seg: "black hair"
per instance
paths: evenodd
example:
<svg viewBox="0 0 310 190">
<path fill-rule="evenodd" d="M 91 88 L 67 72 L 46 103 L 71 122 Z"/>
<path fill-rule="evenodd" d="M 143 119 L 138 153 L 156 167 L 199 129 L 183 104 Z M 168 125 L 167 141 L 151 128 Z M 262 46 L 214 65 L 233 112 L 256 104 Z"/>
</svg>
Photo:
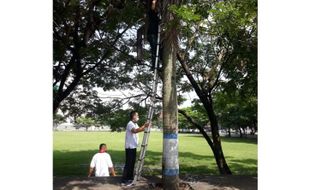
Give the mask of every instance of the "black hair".
<svg viewBox="0 0 310 190">
<path fill-rule="evenodd" d="M 99 145 L 99 149 L 100 149 L 104 146 L 107 146 L 105 145 L 107 144 L 103 143 Z"/>
<path fill-rule="evenodd" d="M 130 114 L 130 120 L 132 120 L 134 115 L 139 112 L 135 111 L 131 111 Z"/>
</svg>

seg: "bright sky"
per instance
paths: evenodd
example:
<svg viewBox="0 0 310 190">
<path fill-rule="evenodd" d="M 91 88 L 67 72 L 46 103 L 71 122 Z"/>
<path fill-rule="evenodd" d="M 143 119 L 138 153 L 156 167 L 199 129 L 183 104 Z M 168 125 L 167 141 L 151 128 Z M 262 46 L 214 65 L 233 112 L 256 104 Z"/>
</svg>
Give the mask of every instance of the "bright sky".
<svg viewBox="0 0 310 190">
<path fill-rule="evenodd" d="M 123 91 L 119 90 L 108 91 L 104 91 L 100 88 L 96 88 L 96 89 L 98 92 L 99 97 L 101 97 L 103 101 L 109 101 L 113 99 L 114 98 L 124 98 L 127 96 L 131 96 L 136 95 L 142 93 L 138 91 L 124 90 Z M 198 97 L 194 91 L 192 91 L 188 93 L 182 93 L 183 97 L 187 99 L 184 103 L 180 105 L 180 108 L 183 108 L 191 106 L 191 101 L 196 98 L 198 98 Z M 128 108 L 128 104 L 127 103 L 124 107 L 124 108 Z"/>
</svg>

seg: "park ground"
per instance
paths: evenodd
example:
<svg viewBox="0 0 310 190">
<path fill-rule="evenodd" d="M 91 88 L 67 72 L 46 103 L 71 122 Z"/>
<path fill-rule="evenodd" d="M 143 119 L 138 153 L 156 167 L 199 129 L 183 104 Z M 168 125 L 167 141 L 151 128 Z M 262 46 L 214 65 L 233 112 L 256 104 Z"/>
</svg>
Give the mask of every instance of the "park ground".
<svg viewBox="0 0 310 190">
<path fill-rule="evenodd" d="M 222 145 L 227 162 L 235 176 L 219 176 L 214 158 L 210 148 L 204 138 L 199 134 L 179 134 L 179 153 L 180 175 L 182 181 L 190 185 L 194 189 L 204 189 L 203 186 L 207 189 L 257 189 L 257 139 L 231 138 L 222 138 Z M 124 144 L 125 132 L 54 132 L 53 157 L 53 165 L 54 189 L 96 189 L 100 188 L 109 189 L 108 185 L 113 189 L 121 189 L 119 182 L 118 177 L 103 180 L 95 178 L 86 178 L 91 157 L 97 152 L 99 143 L 106 143 L 108 146 L 108 151 L 111 156 L 118 176 L 121 175 L 121 171 L 124 164 Z M 152 132 L 150 138 L 147 154 L 143 171 L 143 176 L 154 176 L 152 177 L 147 177 L 139 183 L 142 190 L 147 185 L 154 184 L 159 179 L 161 170 L 162 142 L 162 133 L 158 132 Z M 139 135 L 141 143 L 143 133 Z M 133 189 L 139 189 L 138 185 Z"/>
</svg>

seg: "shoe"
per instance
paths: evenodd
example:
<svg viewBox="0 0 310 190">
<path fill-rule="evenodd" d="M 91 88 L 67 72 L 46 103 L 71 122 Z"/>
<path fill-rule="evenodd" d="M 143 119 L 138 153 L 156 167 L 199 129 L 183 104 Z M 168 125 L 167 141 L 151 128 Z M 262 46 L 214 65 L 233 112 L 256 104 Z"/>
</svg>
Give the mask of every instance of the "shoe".
<svg viewBox="0 0 310 190">
<path fill-rule="evenodd" d="M 133 180 L 129 180 L 127 185 L 126 186 L 128 187 L 136 185 L 135 184 L 134 185 Z"/>
<path fill-rule="evenodd" d="M 122 178 L 121 182 L 121 186 L 126 186 L 128 184 L 128 180 L 123 180 Z"/>
</svg>

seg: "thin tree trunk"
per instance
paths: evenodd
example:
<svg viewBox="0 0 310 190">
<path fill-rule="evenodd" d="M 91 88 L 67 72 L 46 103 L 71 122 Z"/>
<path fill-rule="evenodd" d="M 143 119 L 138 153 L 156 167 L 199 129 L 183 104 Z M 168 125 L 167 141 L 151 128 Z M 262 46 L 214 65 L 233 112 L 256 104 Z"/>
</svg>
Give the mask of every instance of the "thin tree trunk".
<svg viewBox="0 0 310 190">
<path fill-rule="evenodd" d="M 70 84 L 64 91 L 60 91 L 61 90 L 63 89 L 59 89 L 59 90 L 57 93 L 56 97 L 53 102 L 53 113 L 55 114 L 60 105 L 60 104 L 65 98 L 69 96 L 71 92 L 75 89 L 78 84 L 79 83 L 82 76 L 76 76 L 72 82 Z"/>
<path fill-rule="evenodd" d="M 188 79 L 193 87 L 201 102 L 202 102 L 205 109 L 209 118 L 211 125 L 212 137 L 213 141 L 214 155 L 220 174 L 232 174 L 231 171 L 226 162 L 224 154 L 222 149 L 220 137 L 218 129 L 219 129 L 218 124 L 217 118 L 214 111 L 213 106 L 211 92 L 201 88 L 197 83 L 190 72 L 190 71 L 187 65 L 178 53 L 177 57 Z"/>
<path fill-rule="evenodd" d="M 178 112 L 182 114 L 193 126 L 197 128 L 204 137 L 207 142 L 211 148 L 213 152 L 214 151 L 213 148 L 213 143 L 209 136 L 207 134 L 204 130 L 202 126 L 197 123 L 188 115 L 186 113 L 184 110 L 178 110 Z"/>
<path fill-rule="evenodd" d="M 243 137 L 242 132 L 240 127 L 238 128 L 239 132 L 239 137 L 242 138 Z"/>
<path fill-rule="evenodd" d="M 220 137 L 218 130 L 218 124 L 217 120 L 213 107 L 212 103 L 210 103 L 206 97 L 204 100 L 204 106 L 207 111 L 211 125 L 212 134 L 214 149 L 214 155 L 216 159 L 216 162 L 218 166 L 219 170 L 221 174 L 232 174 L 232 173 L 226 162 L 224 154 L 222 149 Z"/>
</svg>

